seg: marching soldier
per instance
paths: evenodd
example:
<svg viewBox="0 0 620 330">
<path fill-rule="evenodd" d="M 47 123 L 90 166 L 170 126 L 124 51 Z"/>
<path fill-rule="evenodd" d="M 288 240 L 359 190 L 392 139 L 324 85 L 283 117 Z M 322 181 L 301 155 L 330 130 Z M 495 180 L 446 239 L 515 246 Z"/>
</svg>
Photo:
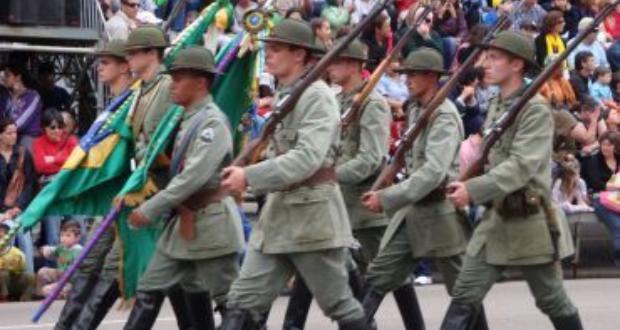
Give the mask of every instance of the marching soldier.
<svg viewBox="0 0 620 330">
<path fill-rule="evenodd" d="M 185 294 L 193 329 L 215 329 L 210 299 L 206 291 L 210 291 L 217 304 L 223 305 L 230 285 L 238 273 L 238 252 L 243 248 L 243 236 L 239 215 L 234 200 L 223 189 L 219 189 L 219 172 L 232 158 L 232 136 L 227 117 L 217 106 L 209 92 L 216 71 L 213 56 L 207 49 L 195 47 L 181 51 L 171 67 L 170 72 L 172 76 L 171 95 L 175 103 L 184 107 L 184 113 L 173 151 L 170 170 L 174 175 L 168 185 L 130 214 L 129 221 L 132 226 L 141 227 L 151 222 L 172 209 L 176 209 L 176 214 L 166 225 L 149 266 L 140 281 L 134 307 L 124 329 L 150 329 L 155 321 L 167 290 L 179 283 Z"/>
<path fill-rule="evenodd" d="M 374 315 L 385 295 L 401 285 L 410 272 L 413 266 L 423 258 L 432 258 L 443 277 L 448 293 L 452 293 L 454 284 L 461 266 L 461 256 L 465 249 L 468 236 L 466 220 L 445 197 L 445 188 L 448 180 L 455 178 L 458 174 L 458 157 L 460 144 L 464 136 L 464 131 L 459 113 L 454 104 L 446 99 L 435 111 L 431 120 L 406 155 L 406 170 L 409 175 L 406 180 L 382 190 L 369 192 L 363 195 L 363 205 L 373 212 L 385 211 L 389 214 L 394 214 L 385 234 L 383 245 L 376 258 L 371 262 L 366 277 L 367 285 L 363 303 L 368 320 Z M 439 77 L 446 73 L 443 69 L 443 59 L 440 53 L 430 48 L 421 48 L 409 54 L 399 71 L 407 74 L 407 83 L 410 93 L 410 100 L 408 108 L 408 122 L 410 126 L 415 124 L 425 107 L 439 90 Z M 415 328 L 424 329 L 424 321 L 420 316 L 419 323 Z"/>
<path fill-rule="evenodd" d="M 463 182 L 454 182 L 449 185 L 449 200 L 457 207 L 464 207 L 471 203 L 485 204 L 489 207 L 478 225 L 468 246 L 463 268 L 453 289 L 453 298 L 442 325 L 443 330 L 468 329 L 484 297 L 506 267 L 515 267 L 520 269 L 530 288 L 539 309 L 550 317 L 555 329 L 570 330 L 583 329 L 577 310 L 568 297 L 562 283 L 562 272 L 556 256 L 565 256 L 569 245 L 554 241 L 554 233 L 561 229 L 562 224 L 558 222 L 558 208 L 550 202 L 553 121 L 550 108 L 540 95 L 535 95 L 490 151 L 489 162 L 483 175 Z M 507 108 L 520 97 L 526 87 L 524 77 L 526 70 L 539 68 L 534 59 L 533 43 L 524 36 L 514 32 L 500 32 L 494 40 L 484 46 L 487 50 L 484 64 L 485 76 L 489 83 L 499 85 L 500 95 L 491 101 L 487 121 L 487 127 L 504 114 Z"/>
<path fill-rule="evenodd" d="M 388 223 L 388 217 L 383 213 L 372 213 L 361 205 L 361 194 L 369 189 L 382 167 L 384 160 L 388 153 L 389 137 L 389 126 L 391 119 L 390 109 L 383 97 L 374 90 L 368 96 L 358 114 L 347 126 L 341 142 L 341 151 L 336 169 L 339 184 L 346 205 L 354 236 L 361 245 L 361 258 L 357 260 L 362 272 L 366 271 L 367 264 L 377 255 L 382 236 Z M 362 71 L 367 58 L 363 43 L 354 40 L 328 69 L 329 76 L 332 82 L 342 87 L 342 91 L 337 97 L 343 113 L 351 107 L 355 96 L 364 86 Z M 300 278 L 297 278 L 291 295 L 284 324 L 285 329 L 303 329 L 312 298 L 307 287 Z M 420 324 L 421 314 L 411 281 L 394 292 L 406 329 L 414 329 Z M 349 271 L 349 279 L 353 292 L 357 295 L 355 278 L 360 275 L 353 271 Z"/>
<path fill-rule="evenodd" d="M 304 91 L 293 110 L 283 121 L 274 135 L 267 153 L 267 160 L 247 167 L 230 166 L 223 171 L 222 186 L 237 193 L 249 186 L 256 193 L 268 192 L 267 201 L 256 227 L 253 231 L 239 278 L 233 283 L 228 298 L 228 310 L 221 330 L 241 329 L 245 325 L 251 327 L 269 307 L 289 277 L 295 272 L 301 276 L 310 289 L 324 313 L 338 322 L 340 329 L 365 329 L 363 310 L 347 285 L 347 273 L 345 267 L 347 248 L 352 242 L 351 230 L 344 202 L 338 185 L 335 167 L 339 136 L 339 108 L 334 94 L 324 81 L 316 80 Z M 315 49 L 313 32 L 305 22 L 286 19 L 274 27 L 272 34 L 266 38 L 266 68 L 279 82 L 275 103 L 287 95 L 295 82 L 303 73 Z"/>
</svg>

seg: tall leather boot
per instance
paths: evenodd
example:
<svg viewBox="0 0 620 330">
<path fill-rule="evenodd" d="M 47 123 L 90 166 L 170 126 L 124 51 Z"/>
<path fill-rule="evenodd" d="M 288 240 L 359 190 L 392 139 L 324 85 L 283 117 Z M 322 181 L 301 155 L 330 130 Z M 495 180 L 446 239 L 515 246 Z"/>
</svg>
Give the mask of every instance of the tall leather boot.
<svg viewBox="0 0 620 330">
<path fill-rule="evenodd" d="M 395 299 L 406 330 L 425 330 L 425 324 L 415 291 L 411 282 L 408 282 L 396 289 L 393 293 Z"/>
<path fill-rule="evenodd" d="M 267 330 L 267 323 L 270 312 L 270 310 L 269 310 L 266 312 L 261 314 L 260 319 L 257 323 L 256 321 L 256 328 L 259 330 Z"/>
<path fill-rule="evenodd" d="M 283 330 L 300 330 L 304 328 L 313 298 L 313 295 L 301 277 L 297 275 L 295 278 L 292 290 L 290 296 L 283 324 Z"/>
<path fill-rule="evenodd" d="M 351 290 L 355 298 L 360 302 L 364 297 L 364 278 L 362 274 L 359 269 L 355 269 L 348 272 L 348 282 Z"/>
<path fill-rule="evenodd" d="M 74 276 L 70 293 L 65 303 L 58 320 L 53 330 L 69 330 L 75 322 L 82 310 L 85 303 L 88 299 L 91 293 L 91 291 L 97 282 L 98 277 L 95 275 L 76 273 Z"/>
<path fill-rule="evenodd" d="M 224 318 L 220 327 L 219 330 L 243 330 L 247 328 L 251 328 L 253 323 L 251 316 L 248 310 L 240 309 L 227 309 L 224 315 Z"/>
<path fill-rule="evenodd" d="M 484 307 L 483 307 L 478 311 L 478 315 L 474 324 L 472 327 L 472 330 L 489 330 L 488 324 Z"/>
<path fill-rule="evenodd" d="M 162 291 L 138 291 L 136 295 L 136 301 L 128 320 L 124 328 L 126 330 L 150 330 L 155 322 L 158 315 L 165 296 Z"/>
<path fill-rule="evenodd" d="M 120 293 L 118 283 L 115 278 L 109 278 L 101 277 L 98 282 L 90 293 L 90 297 L 86 302 L 83 309 L 72 328 L 74 330 L 92 330 L 96 329 L 107 314 L 118 298 Z"/>
<path fill-rule="evenodd" d="M 186 303 L 185 298 L 184 292 L 180 286 L 177 285 L 170 289 L 167 295 L 168 299 L 169 299 L 174 312 L 179 330 L 192 330 L 192 324 L 189 309 Z"/>
<path fill-rule="evenodd" d="M 364 298 L 362 300 L 362 305 L 364 310 L 365 316 L 365 326 L 369 327 L 374 324 L 374 316 L 378 309 L 381 303 L 384 298 L 384 295 L 377 292 L 373 287 L 367 286 L 365 290 Z"/>
<path fill-rule="evenodd" d="M 344 322 L 338 322 L 338 329 L 341 330 L 368 330 L 368 326 L 367 326 L 365 318 L 359 318 L 361 319 L 352 320 Z"/>
<path fill-rule="evenodd" d="M 470 330 L 473 326 L 476 321 L 478 314 L 478 308 L 473 305 L 465 304 L 452 301 L 450 304 L 441 326 L 440 330 Z"/>
<path fill-rule="evenodd" d="M 211 298 L 208 292 L 203 292 L 193 293 L 185 292 L 185 298 L 189 313 L 192 326 L 191 330 L 215 330 L 215 325 L 214 320 L 212 303 Z"/>
<path fill-rule="evenodd" d="M 558 318 L 550 318 L 556 330 L 584 330 L 579 316 L 577 313 L 572 315 Z"/>
</svg>

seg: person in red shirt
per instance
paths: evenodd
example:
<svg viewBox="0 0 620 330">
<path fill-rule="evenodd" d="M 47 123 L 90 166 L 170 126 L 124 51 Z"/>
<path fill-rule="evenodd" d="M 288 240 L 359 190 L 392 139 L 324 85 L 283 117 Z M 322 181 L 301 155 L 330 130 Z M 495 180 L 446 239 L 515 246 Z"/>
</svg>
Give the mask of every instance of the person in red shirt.
<svg viewBox="0 0 620 330">
<path fill-rule="evenodd" d="M 607 35 L 608 41 L 612 42 L 620 38 L 620 5 L 617 5 L 614 12 L 604 21 L 604 30 Z"/>
<path fill-rule="evenodd" d="M 58 172 L 78 142 L 77 138 L 73 135 L 66 134 L 64 130 L 65 125 L 61 114 L 56 109 L 48 109 L 43 115 L 42 123 L 44 130 L 44 134 L 34 140 L 33 145 L 33 152 L 35 171 L 41 175 L 41 183 L 44 184 L 54 175 Z"/>
</svg>

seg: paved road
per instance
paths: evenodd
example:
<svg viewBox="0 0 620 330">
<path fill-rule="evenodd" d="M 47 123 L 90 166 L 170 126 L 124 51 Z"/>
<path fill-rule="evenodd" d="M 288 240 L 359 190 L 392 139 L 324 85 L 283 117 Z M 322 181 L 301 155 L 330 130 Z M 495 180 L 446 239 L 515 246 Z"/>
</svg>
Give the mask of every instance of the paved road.
<svg viewBox="0 0 620 330">
<path fill-rule="evenodd" d="M 517 281 L 498 284 L 491 291 L 486 301 L 487 313 L 489 317 L 491 329 L 510 330 L 539 330 L 552 329 L 550 323 L 536 308 L 525 283 Z M 569 293 L 579 307 L 586 330 L 616 330 L 620 328 L 618 321 L 620 306 L 620 279 L 589 279 L 587 280 L 572 280 L 566 282 Z M 37 325 L 29 323 L 30 316 L 39 303 L 22 303 L 0 304 L 0 330 L 51 329 L 54 321 L 58 316 L 62 303 L 57 301 Z M 433 285 L 425 287 L 417 288 L 428 329 L 438 329 L 449 300 L 442 285 Z M 381 330 L 398 330 L 403 328 L 393 299 L 387 298 L 379 311 L 377 320 Z M 307 328 L 324 330 L 337 329 L 336 325 L 323 316 L 317 306 L 313 306 Z M 113 311 L 106 319 L 100 329 L 108 330 L 121 329 L 128 315 L 126 312 Z M 287 299 L 279 298 L 275 304 L 269 322 L 269 329 L 280 329 Z M 161 330 L 176 329 L 174 317 L 170 307 L 165 305 L 154 329 Z"/>
</svg>

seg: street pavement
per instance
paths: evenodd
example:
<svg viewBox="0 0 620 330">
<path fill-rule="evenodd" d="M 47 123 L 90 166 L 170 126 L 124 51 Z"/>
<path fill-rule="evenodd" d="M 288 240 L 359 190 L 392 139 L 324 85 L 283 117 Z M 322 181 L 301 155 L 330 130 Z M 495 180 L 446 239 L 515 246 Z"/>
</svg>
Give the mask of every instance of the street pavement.
<svg viewBox="0 0 620 330">
<path fill-rule="evenodd" d="M 525 282 L 518 281 L 495 284 L 485 301 L 485 305 L 491 329 L 506 330 L 541 330 L 552 329 L 550 322 L 536 308 Z M 565 281 L 568 293 L 578 307 L 586 330 L 620 330 L 618 318 L 620 309 L 620 279 L 583 279 Z M 29 320 L 34 310 L 38 307 L 39 303 L 16 303 L 0 304 L 0 330 L 52 329 L 63 303 L 58 301 L 51 307 L 38 324 L 32 324 Z M 426 321 L 427 329 L 438 329 L 448 304 L 449 299 L 442 284 L 416 288 Z M 380 330 L 398 330 L 403 329 L 398 310 L 392 298 L 387 297 L 378 312 L 377 320 Z M 315 304 L 313 304 L 306 329 L 321 330 L 337 329 L 337 326 L 324 316 Z M 282 319 L 286 308 L 287 298 L 282 297 L 275 302 L 268 324 L 270 330 L 281 330 Z M 159 330 L 177 329 L 174 315 L 169 305 L 165 304 L 154 329 Z M 129 313 L 115 310 L 108 315 L 100 329 L 109 330 L 121 329 Z"/>
</svg>

